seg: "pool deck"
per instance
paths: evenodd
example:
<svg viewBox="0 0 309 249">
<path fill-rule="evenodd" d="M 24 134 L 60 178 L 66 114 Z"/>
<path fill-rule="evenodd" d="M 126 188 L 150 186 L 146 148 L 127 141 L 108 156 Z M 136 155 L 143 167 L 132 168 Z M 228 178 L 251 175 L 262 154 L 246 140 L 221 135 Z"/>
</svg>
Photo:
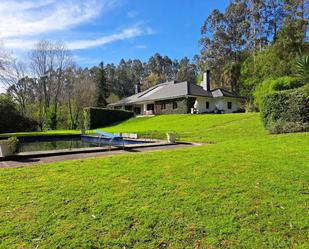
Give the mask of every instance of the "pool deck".
<svg viewBox="0 0 309 249">
<path fill-rule="evenodd" d="M 190 148 L 188 147 L 203 145 L 202 143 L 184 143 L 180 142 L 176 144 L 169 144 L 166 142 L 158 142 L 150 144 L 126 145 L 125 148 L 113 147 L 109 148 L 105 147 L 99 147 L 79 149 L 67 150 L 50 151 L 30 152 L 26 152 L 20 153 L 12 157 L 5 159 L 0 159 L 0 168 L 16 168 L 23 167 L 40 164 L 56 162 L 64 161 L 69 160 L 75 160 L 88 158 L 105 157 L 124 154 L 137 153 L 156 151 L 170 150 L 184 148 Z"/>
</svg>

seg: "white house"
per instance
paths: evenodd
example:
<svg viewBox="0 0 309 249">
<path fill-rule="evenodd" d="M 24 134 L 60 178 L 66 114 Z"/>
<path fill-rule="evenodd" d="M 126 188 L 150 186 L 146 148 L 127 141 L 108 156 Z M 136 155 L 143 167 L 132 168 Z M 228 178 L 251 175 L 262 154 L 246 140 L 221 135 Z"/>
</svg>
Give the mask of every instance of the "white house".
<svg viewBox="0 0 309 249">
<path fill-rule="evenodd" d="M 228 91 L 222 88 L 210 89 L 210 74 L 208 70 L 203 76 L 203 81 L 201 82 L 201 86 L 185 81 L 186 82 L 173 81 L 162 83 L 148 89 L 142 92 L 140 90 L 140 84 L 137 84 L 135 88 L 136 94 L 109 105 L 109 108 L 117 109 L 121 109 L 133 111 L 138 115 L 180 114 L 187 113 L 232 113 L 242 109 L 242 98 L 237 95 L 236 93 Z"/>
</svg>

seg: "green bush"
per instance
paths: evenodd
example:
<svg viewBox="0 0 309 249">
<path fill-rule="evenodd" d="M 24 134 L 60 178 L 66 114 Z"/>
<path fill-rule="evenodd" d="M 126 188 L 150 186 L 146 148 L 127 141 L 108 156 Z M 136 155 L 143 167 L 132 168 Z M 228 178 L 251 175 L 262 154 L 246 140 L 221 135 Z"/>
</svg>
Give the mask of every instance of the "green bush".
<svg viewBox="0 0 309 249">
<path fill-rule="evenodd" d="M 282 77 L 280 77 L 276 79 L 274 79 L 270 78 L 265 80 L 255 88 L 254 93 L 254 103 L 255 107 L 260 108 L 260 106 L 262 102 L 263 97 L 275 91 L 280 91 L 284 90 L 293 89 L 301 86 L 303 84 L 297 79 L 292 77 L 286 76 Z"/>
<path fill-rule="evenodd" d="M 124 121 L 134 116 L 134 113 L 129 111 L 119 110 L 113 110 L 101 108 L 97 108 L 92 107 L 88 108 L 84 108 L 84 128 L 87 129 L 93 129 L 101 127 L 103 127 L 119 122 Z"/>
<path fill-rule="evenodd" d="M 309 84 L 308 84 L 300 88 L 278 92 L 275 92 L 265 96 L 262 101 L 261 110 L 262 119 L 264 126 L 268 129 L 270 133 L 277 133 L 300 132 L 309 131 Z"/>
<path fill-rule="evenodd" d="M 0 133 L 16 132 L 23 131 L 23 132 L 32 131 L 36 130 L 38 125 L 37 122 L 31 119 L 24 116 L 17 110 L 16 105 L 9 97 L 1 93 L 0 98 Z"/>
</svg>

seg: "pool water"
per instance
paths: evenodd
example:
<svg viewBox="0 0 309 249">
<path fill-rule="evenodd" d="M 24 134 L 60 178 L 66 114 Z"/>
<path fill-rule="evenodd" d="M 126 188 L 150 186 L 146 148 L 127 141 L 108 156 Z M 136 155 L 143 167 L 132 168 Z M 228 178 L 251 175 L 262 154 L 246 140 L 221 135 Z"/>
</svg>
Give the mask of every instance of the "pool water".
<svg viewBox="0 0 309 249">
<path fill-rule="evenodd" d="M 71 136 L 47 136 L 25 137 L 19 138 L 20 142 L 19 147 L 19 152 L 26 152 L 41 151 L 52 150 L 75 149 L 82 148 L 101 147 L 106 147 L 110 145 L 115 146 L 122 146 L 128 144 L 138 144 L 145 143 L 144 141 L 124 140 L 112 140 L 96 136 L 87 136 L 73 135 Z"/>
<path fill-rule="evenodd" d="M 85 148 L 98 147 L 100 146 L 98 144 L 94 143 L 84 142 L 80 139 L 71 139 L 69 140 L 65 140 L 45 141 L 25 142 L 20 143 L 19 148 L 19 152 L 44 151 L 47 150 L 55 150 L 70 149 Z M 101 145 L 100 145 L 101 148 L 103 146 Z"/>
</svg>

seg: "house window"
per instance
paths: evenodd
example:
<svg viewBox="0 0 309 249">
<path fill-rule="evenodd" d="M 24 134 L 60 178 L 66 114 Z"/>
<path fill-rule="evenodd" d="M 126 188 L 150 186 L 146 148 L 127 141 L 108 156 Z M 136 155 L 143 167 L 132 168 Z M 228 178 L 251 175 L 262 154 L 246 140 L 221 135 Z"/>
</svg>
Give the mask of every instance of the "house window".
<svg viewBox="0 0 309 249">
<path fill-rule="evenodd" d="M 227 107 L 229 110 L 232 109 L 232 102 L 227 102 Z"/>
<path fill-rule="evenodd" d="M 131 106 L 125 106 L 125 110 L 130 111 L 131 111 L 133 107 Z"/>
<path fill-rule="evenodd" d="M 136 107 L 134 108 L 134 112 L 136 115 L 140 115 L 141 113 L 141 108 L 140 107 Z"/>
<path fill-rule="evenodd" d="M 147 111 L 154 111 L 154 104 L 147 104 Z"/>
<path fill-rule="evenodd" d="M 173 102 L 173 109 L 177 109 L 178 107 L 177 102 Z"/>
<path fill-rule="evenodd" d="M 206 109 L 209 109 L 210 104 L 207 100 L 206 105 Z"/>
<path fill-rule="evenodd" d="M 163 103 L 161 105 L 161 110 L 165 110 L 166 109 L 166 105 L 167 104 Z"/>
</svg>

